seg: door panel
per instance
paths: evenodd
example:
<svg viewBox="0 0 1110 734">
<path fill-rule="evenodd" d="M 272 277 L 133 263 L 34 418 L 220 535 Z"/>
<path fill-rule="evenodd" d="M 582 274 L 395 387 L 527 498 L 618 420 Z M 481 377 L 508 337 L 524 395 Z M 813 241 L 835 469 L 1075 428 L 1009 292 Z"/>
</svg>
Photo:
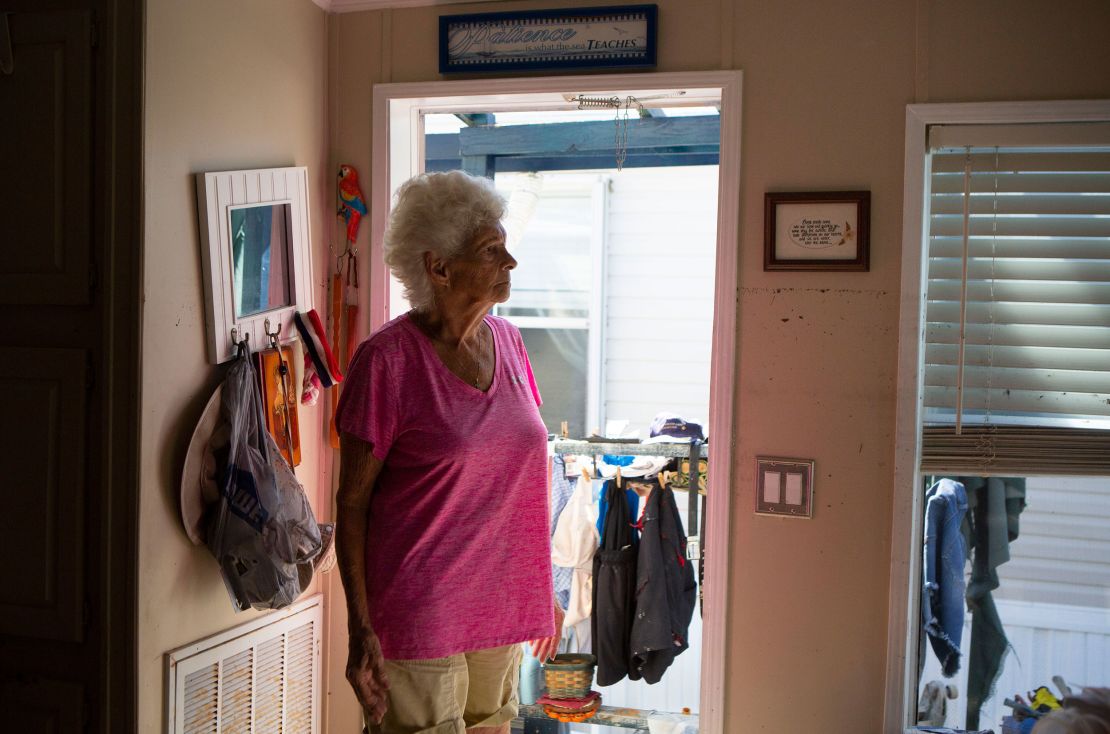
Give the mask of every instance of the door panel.
<svg viewBox="0 0 1110 734">
<path fill-rule="evenodd" d="M 81 550 L 83 546 L 85 479 L 84 437 L 87 352 L 75 349 L 26 349 L 0 348 L 0 394 L 7 396 L 5 410 L 0 412 L 0 435 L 7 437 L 5 450 L 20 460 L 8 463 L 6 470 L 8 497 L 4 511 L 0 513 L 0 535 L 19 562 L 10 564 L 11 583 L 0 584 L 0 631 L 12 635 L 78 642 L 82 641 L 83 571 Z"/>
<path fill-rule="evenodd" d="M 135 554 L 138 496 L 139 355 L 141 330 L 142 72 L 143 0 L 2 0 L 0 10 L 0 57 L 4 57 L 10 37 L 12 68 L 0 70 L 0 280 L 0 297 L 7 319 L 0 333 L 0 454 L 5 466 L 0 488 L 0 536 L 4 541 L 6 575 L 0 598 L 0 732 L 126 734 L 135 731 Z"/>
<path fill-rule="evenodd" d="M 89 302 L 90 214 L 93 121 L 91 115 L 92 85 L 92 25 L 89 13 L 16 13 L 9 16 L 13 64 L 12 74 L 0 74 L 0 132 L 0 160 L 4 160 L 4 174 L 0 179 L 0 221 L 4 221 L 4 236 L 0 238 L 0 304 L 85 304 Z"/>
<path fill-rule="evenodd" d="M 38 676 L 27 676 L 0 684 L 0 706 L 4 712 L 5 730 L 22 734 L 63 734 L 82 731 L 84 720 L 84 692 L 82 686 L 73 682 L 45 679 Z"/>
</svg>

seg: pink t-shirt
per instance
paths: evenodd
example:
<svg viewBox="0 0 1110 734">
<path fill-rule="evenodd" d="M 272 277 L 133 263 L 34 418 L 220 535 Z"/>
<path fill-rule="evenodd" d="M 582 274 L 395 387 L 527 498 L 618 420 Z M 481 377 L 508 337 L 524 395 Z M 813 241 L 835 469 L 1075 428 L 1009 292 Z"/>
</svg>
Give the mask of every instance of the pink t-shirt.
<svg viewBox="0 0 1110 734">
<path fill-rule="evenodd" d="M 484 317 L 493 334 L 496 359 L 492 384 L 485 393 L 452 374 L 439 358 L 429 338 L 405 314 L 388 323 L 361 344 L 351 360 L 336 416 L 337 429 L 372 444 L 372 453 L 385 464 L 373 489 L 367 538 L 367 584 L 370 619 L 387 659 L 427 659 L 549 636 L 554 630 L 546 461 L 546 430 L 538 410 L 540 398 L 520 333 L 503 318 Z"/>
</svg>

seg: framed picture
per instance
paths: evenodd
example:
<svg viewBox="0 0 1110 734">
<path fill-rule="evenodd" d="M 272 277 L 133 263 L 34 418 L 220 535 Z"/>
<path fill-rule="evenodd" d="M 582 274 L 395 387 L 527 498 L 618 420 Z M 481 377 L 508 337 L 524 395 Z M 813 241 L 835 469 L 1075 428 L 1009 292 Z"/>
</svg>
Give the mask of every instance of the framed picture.
<svg viewBox="0 0 1110 734">
<path fill-rule="evenodd" d="M 869 267 L 869 235 L 870 191 L 836 191 L 832 192 L 785 192 L 765 193 L 764 271 L 867 271 Z"/>
<path fill-rule="evenodd" d="M 651 68 L 656 65 L 657 5 L 643 4 L 551 10 L 450 15 L 439 17 L 439 73 L 567 69 L 630 68 Z"/>
<path fill-rule="evenodd" d="M 271 348 L 254 353 L 266 427 L 274 439 L 280 451 L 291 467 L 299 466 L 301 459 L 301 450 L 299 437 L 298 398 L 295 381 L 291 347 L 283 346 L 280 350 Z M 282 368 L 283 361 L 285 366 L 284 375 Z"/>
</svg>

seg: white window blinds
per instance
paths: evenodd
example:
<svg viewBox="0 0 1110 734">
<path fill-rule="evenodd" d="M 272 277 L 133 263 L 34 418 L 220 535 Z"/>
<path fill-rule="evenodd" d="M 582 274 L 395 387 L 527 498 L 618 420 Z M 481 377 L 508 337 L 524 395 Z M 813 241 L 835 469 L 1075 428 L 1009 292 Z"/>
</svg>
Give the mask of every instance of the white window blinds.
<svg viewBox="0 0 1110 734">
<path fill-rule="evenodd" d="M 1054 471 L 1103 471 L 1110 468 L 1110 278 L 1110 125 L 1093 124 L 1022 126 L 944 126 L 930 129 L 930 174 L 928 204 L 928 272 L 924 370 L 925 422 L 923 469 L 975 468 L 994 473 Z"/>
</svg>

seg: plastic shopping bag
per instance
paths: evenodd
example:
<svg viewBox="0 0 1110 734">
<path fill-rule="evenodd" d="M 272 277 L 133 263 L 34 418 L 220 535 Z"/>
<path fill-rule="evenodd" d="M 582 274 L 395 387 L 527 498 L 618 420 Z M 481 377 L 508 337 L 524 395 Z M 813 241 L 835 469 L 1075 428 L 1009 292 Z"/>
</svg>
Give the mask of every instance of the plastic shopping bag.
<svg viewBox="0 0 1110 734">
<path fill-rule="evenodd" d="M 208 514 L 207 545 L 217 560 L 235 609 L 276 609 L 291 605 L 311 580 L 314 560 L 322 551 L 321 531 L 301 485 L 266 428 L 255 373 L 245 345 L 241 345 L 239 353 L 225 378 L 221 411 L 229 429 L 229 443 L 225 460 L 220 465 L 220 499 Z"/>
</svg>

